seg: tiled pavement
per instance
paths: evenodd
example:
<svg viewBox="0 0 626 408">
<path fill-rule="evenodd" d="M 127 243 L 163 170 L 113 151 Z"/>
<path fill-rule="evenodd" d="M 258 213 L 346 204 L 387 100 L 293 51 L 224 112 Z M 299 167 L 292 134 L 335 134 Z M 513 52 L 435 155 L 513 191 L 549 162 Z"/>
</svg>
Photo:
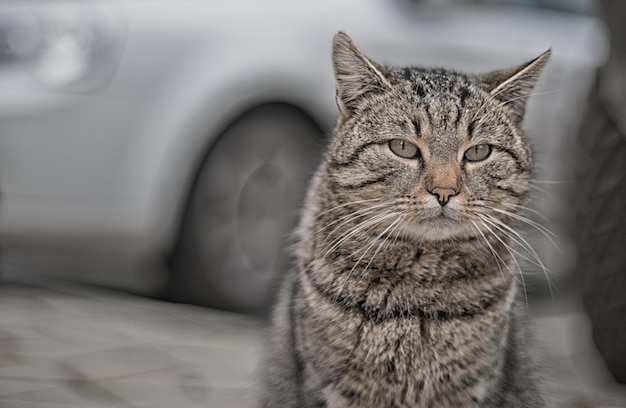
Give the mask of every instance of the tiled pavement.
<svg viewBox="0 0 626 408">
<path fill-rule="evenodd" d="M 54 289 L 5 283 L 0 288 L 0 408 L 146 407 L 155 408 L 217 407 L 222 408 L 245 408 L 254 406 L 253 387 L 256 367 L 261 353 L 263 324 L 257 320 L 237 315 L 188 306 L 171 304 L 114 292 L 78 286 L 55 286 Z M 539 315 L 533 319 L 535 330 L 548 361 L 551 383 L 561 407 L 626 407 L 626 391 L 612 384 L 591 348 L 583 314 L 566 310 L 559 313 Z"/>
<path fill-rule="evenodd" d="M 111 292 L 80 288 L 50 290 L 24 286 L 0 286 L 0 408 L 123 407 L 178 408 L 195 407 L 252 407 L 251 390 L 261 342 L 261 323 L 238 315 L 155 301 Z"/>
</svg>

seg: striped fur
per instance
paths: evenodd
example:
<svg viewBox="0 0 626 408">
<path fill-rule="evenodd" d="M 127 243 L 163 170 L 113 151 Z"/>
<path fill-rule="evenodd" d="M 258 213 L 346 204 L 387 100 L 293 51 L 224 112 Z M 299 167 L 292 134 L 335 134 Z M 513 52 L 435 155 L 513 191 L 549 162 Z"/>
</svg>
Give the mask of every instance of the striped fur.
<svg viewBox="0 0 626 408">
<path fill-rule="evenodd" d="M 475 77 L 439 69 L 396 68 L 379 65 L 364 55 L 344 33 L 335 37 L 333 53 L 340 116 L 326 154 L 310 186 L 299 229 L 293 271 L 286 277 L 275 312 L 267 359 L 264 366 L 261 408 L 330 407 L 542 407 L 544 402 L 529 353 L 517 284 L 518 273 L 509 247 L 514 238 L 513 221 L 528 195 L 532 164 L 531 150 L 520 128 L 526 100 L 550 52 L 522 66 Z M 399 138 L 418 146 L 420 154 L 410 158 L 399 157 L 390 150 L 389 141 Z M 464 151 L 478 144 L 488 144 L 492 150 L 485 160 L 474 162 L 464 159 Z M 433 191 L 444 187 L 456 194 L 442 207 Z"/>
</svg>

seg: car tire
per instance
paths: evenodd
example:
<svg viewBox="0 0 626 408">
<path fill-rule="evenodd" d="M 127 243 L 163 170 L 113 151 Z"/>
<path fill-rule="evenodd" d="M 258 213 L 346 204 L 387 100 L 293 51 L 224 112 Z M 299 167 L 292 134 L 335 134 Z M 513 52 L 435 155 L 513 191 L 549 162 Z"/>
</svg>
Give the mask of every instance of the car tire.
<svg viewBox="0 0 626 408">
<path fill-rule="evenodd" d="M 626 383 L 626 259 L 624 252 L 626 245 L 626 135 L 612 118 L 606 104 L 597 93 L 597 86 L 589 99 L 588 111 L 580 132 L 580 151 L 576 161 L 579 174 L 572 200 L 577 205 L 577 222 L 574 234 L 577 240 L 579 261 L 575 275 L 583 297 L 583 303 L 591 319 L 593 339 L 608 368 L 619 382 Z"/>
<path fill-rule="evenodd" d="M 321 130 L 304 112 L 288 105 L 272 104 L 252 109 L 240 117 L 219 136 L 211 147 L 197 175 L 182 222 L 179 239 L 170 259 L 171 281 L 169 288 L 171 300 L 235 311 L 264 315 L 273 301 L 279 276 L 288 266 L 286 239 L 296 225 L 298 213 L 307 185 L 321 154 Z"/>
</svg>

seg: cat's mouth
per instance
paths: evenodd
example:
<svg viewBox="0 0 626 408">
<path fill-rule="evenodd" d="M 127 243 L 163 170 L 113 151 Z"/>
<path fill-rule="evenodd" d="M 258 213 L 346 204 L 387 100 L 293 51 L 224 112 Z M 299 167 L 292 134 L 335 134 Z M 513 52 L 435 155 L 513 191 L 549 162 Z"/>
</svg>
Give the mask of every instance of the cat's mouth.
<svg viewBox="0 0 626 408">
<path fill-rule="evenodd" d="M 441 228 L 450 228 L 458 225 L 459 221 L 448 212 L 447 212 L 442 209 L 439 212 L 428 220 L 428 223 Z"/>
<path fill-rule="evenodd" d="M 452 221 L 457 222 L 459 221 L 458 217 L 457 212 L 447 207 L 441 207 L 434 212 L 430 219 L 435 222 L 445 222 Z"/>
<path fill-rule="evenodd" d="M 410 229 L 411 233 L 421 240 L 434 241 L 439 241 L 451 239 L 458 239 L 472 235 L 471 226 L 459 211 L 443 207 L 433 211 L 429 215 L 424 214 L 418 219 L 416 219 L 412 222 L 413 228 Z"/>
</svg>

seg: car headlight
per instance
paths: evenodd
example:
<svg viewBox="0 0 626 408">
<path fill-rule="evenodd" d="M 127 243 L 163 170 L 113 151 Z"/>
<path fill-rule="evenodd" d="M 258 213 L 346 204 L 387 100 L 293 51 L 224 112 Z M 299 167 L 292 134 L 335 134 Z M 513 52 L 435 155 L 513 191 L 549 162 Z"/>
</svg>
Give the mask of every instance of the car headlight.
<svg viewBox="0 0 626 408">
<path fill-rule="evenodd" d="M 61 2 L 31 2 L 20 4 L 16 2 L 8 6 L 4 5 L 0 13 L 0 86 L 6 85 L 10 88 L 23 88 L 42 87 L 58 91 L 83 92 L 91 90 L 101 85 L 113 75 L 120 57 L 125 35 L 125 27 L 123 15 L 114 2 L 65 1 Z"/>
</svg>

